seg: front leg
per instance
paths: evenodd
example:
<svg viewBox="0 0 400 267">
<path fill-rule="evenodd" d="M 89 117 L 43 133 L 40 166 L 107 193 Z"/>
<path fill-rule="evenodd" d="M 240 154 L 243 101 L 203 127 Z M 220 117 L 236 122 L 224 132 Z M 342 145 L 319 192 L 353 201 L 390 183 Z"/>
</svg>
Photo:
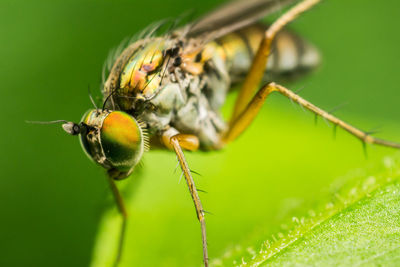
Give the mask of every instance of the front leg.
<svg viewBox="0 0 400 267">
<path fill-rule="evenodd" d="M 116 267 L 119 265 L 122 255 L 124 242 L 125 240 L 125 235 L 127 223 L 128 215 L 124 202 L 124 201 L 115 183 L 114 177 L 110 176 L 109 175 L 108 179 L 110 186 L 112 192 L 117 205 L 118 210 L 120 213 L 122 217 L 122 222 L 120 232 L 119 241 L 117 251 L 117 255 L 115 260 L 113 266 Z"/>
<path fill-rule="evenodd" d="M 163 136 L 162 140 L 165 146 L 174 150 L 177 156 L 180 166 L 182 170 L 191 195 L 193 200 L 196 211 L 197 217 L 201 225 L 202 240 L 203 252 L 203 256 L 204 266 L 208 267 L 208 256 L 206 234 L 206 229 L 204 212 L 197 189 L 192 176 L 190 169 L 186 160 L 183 153 L 182 148 L 189 150 L 196 150 L 199 146 L 199 141 L 197 137 L 193 135 L 179 134 L 180 133 L 170 136 L 166 132 Z"/>
</svg>

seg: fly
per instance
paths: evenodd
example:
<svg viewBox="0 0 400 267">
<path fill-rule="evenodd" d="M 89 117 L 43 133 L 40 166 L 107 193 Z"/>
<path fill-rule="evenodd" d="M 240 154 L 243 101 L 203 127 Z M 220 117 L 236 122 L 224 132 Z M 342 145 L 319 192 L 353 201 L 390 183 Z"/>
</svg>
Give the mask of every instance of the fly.
<svg viewBox="0 0 400 267">
<path fill-rule="evenodd" d="M 314 105 L 280 84 L 270 82 L 259 89 L 259 85 L 266 76 L 270 79 L 283 74 L 295 74 L 313 69 L 320 62 L 317 50 L 305 40 L 283 28 L 301 14 L 317 4 L 320 0 L 303 0 L 295 5 L 268 27 L 257 23 L 261 18 L 298 1 L 292 0 L 248 0 L 229 3 L 195 22 L 157 37 L 153 34 L 161 24 L 155 25 L 148 32 L 129 44 L 111 60 L 108 76 L 104 75 L 103 96 L 103 107 L 89 110 L 82 118 L 80 123 L 61 121 L 63 129 L 71 135 L 78 135 L 83 149 L 89 158 L 107 170 L 111 189 L 115 198 L 117 206 L 123 218 L 119 240 L 119 245 L 115 265 L 120 262 L 128 213 L 115 182 L 131 175 L 145 152 L 154 147 L 169 149 L 175 153 L 192 197 L 198 219 L 200 223 L 204 266 L 208 266 L 209 259 L 207 248 L 205 214 L 184 151 L 207 150 L 221 149 L 241 135 L 255 118 L 270 93 L 277 92 L 360 139 L 365 144 L 376 144 L 400 149 L 400 144 L 376 138 L 356 128 Z M 231 87 L 235 82 L 243 82 L 241 87 L 229 121 L 225 121 L 220 114 L 220 110 Z"/>
</svg>

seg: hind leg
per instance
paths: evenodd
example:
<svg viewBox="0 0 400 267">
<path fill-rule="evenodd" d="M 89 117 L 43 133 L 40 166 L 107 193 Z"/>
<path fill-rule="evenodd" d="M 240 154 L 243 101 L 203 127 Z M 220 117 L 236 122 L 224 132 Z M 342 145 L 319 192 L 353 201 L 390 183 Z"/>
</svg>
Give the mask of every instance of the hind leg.
<svg viewBox="0 0 400 267">
<path fill-rule="evenodd" d="M 258 88 L 263 76 L 264 76 L 267 63 L 271 50 L 271 45 L 277 33 L 285 26 L 302 13 L 306 11 L 319 2 L 319 0 L 304 0 L 285 13 L 268 28 L 260 44 L 249 71 L 238 94 L 230 122 L 232 124 L 244 110 L 249 103 Z"/>
<path fill-rule="evenodd" d="M 269 94 L 276 91 L 302 106 L 337 126 L 345 130 L 362 141 L 363 143 L 374 144 L 389 147 L 400 148 L 400 144 L 390 141 L 376 138 L 361 130 L 349 124 L 318 107 L 309 102 L 285 87 L 274 83 L 270 83 L 260 89 L 240 115 L 232 123 L 227 131 L 222 138 L 224 144 L 228 143 L 234 140 L 249 126 L 256 116 Z"/>
</svg>

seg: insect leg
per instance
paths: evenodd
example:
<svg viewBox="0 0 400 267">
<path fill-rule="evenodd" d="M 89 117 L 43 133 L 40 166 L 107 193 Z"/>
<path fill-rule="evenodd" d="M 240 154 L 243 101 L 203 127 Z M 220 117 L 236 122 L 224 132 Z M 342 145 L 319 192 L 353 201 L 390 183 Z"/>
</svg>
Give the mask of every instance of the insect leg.
<svg viewBox="0 0 400 267">
<path fill-rule="evenodd" d="M 202 237 L 203 255 L 204 265 L 207 267 L 208 265 L 208 254 L 207 247 L 206 232 L 205 217 L 203 208 L 196 187 L 186 160 L 183 153 L 180 143 L 183 143 L 185 138 L 181 137 L 186 135 L 178 134 L 170 138 L 170 143 L 176 154 L 180 165 L 185 177 L 187 184 L 195 206 L 197 217 L 200 222 L 201 226 Z"/>
<path fill-rule="evenodd" d="M 127 218 L 128 216 L 123 199 L 115 183 L 115 181 L 112 177 L 108 177 L 109 183 L 110 183 L 110 187 L 116 202 L 118 209 L 122 216 L 122 223 L 120 233 L 119 241 L 118 245 L 117 254 L 114 264 L 115 267 L 119 264 L 122 254 L 124 241 L 125 239 L 125 234 L 127 222 Z"/>
<path fill-rule="evenodd" d="M 259 90 L 247 107 L 234 122 L 223 138 L 225 143 L 232 141 L 240 135 L 250 124 L 258 113 L 261 107 L 270 93 L 276 91 L 309 110 L 329 121 L 335 125 L 340 127 L 359 139 L 364 143 L 374 144 L 396 148 L 400 148 L 400 144 L 394 142 L 376 138 L 361 130 L 339 119 L 328 112 L 323 110 L 304 99 L 290 90 L 280 85 L 274 83 L 270 83 Z"/>
<path fill-rule="evenodd" d="M 196 151 L 199 147 L 199 141 L 197 137 L 193 135 L 185 134 L 177 134 L 179 133 L 175 129 L 171 128 L 169 132 L 168 129 L 162 136 L 162 143 L 169 149 L 173 149 L 172 143 L 171 142 L 171 138 L 174 137 L 178 142 L 181 148 L 185 150 L 192 151 Z"/>
<path fill-rule="evenodd" d="M 306 11 L 319 2 L 321 0 L 303 0 L 285 13 L 268 28 L 260 44 L 249 71 L 238 94 L 230 123 L 232 124 L 244 110 L 256 91 L 264 75 L 267 64 L 268 58 L 270 54 L 271 44 L 278 32 L 286 25 L 295 19 L 297 16 Z"/>
</svg>

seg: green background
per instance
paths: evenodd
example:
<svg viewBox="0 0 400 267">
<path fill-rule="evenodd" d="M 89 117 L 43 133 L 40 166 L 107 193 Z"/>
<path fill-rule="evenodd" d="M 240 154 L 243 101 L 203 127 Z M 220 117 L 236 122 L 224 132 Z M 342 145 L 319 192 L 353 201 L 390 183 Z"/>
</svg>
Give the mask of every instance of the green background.
<svg viewBox="0 0 400 267">
<path fill-rule="evenodd" d="M 154 21 L 167 17 L 175 17 L 188 10 L 194 10 L 200 15 L 218 4 L 214 1 L 155 0 L 151 1 L 10 1 L 0 0 L 0 72 L 2 112 L 1 116 L 0 155 L 0 266 L 85 266 L 89 264 L 98 224 L 104 207 L 112 205 L 103 170 L 91 163 L 82 152 L 77 139 L 66 135 L 58 125 L 29 125 L 24 120 L 47 120 L 62 119 L 78 121 L 86 110 L 91 107 L 87 91 L 88 84 L 98 96 L 101 68 L 109 50 L 126 37 L 135 33 Z M 204 207 L 215 215 L 207 216 L 210 257 L 214 258 L 222 255 L 227 248 L 275 233 L 286 219 L 295 214 L 299 214 L 328 192 L 332 182 L 349 171 L 377 161 L 384 155 L 394 153 L 391 149 L 374 147 L 369 150 L 369 157 L 365 159 L 359 142 L 339 129 L 336 141 L 332 139 L 331 129 L 320 119 L 317 127 L 313 126 L 314 117 L 277 94 L 269 99 L 260 116 L 245 135 L 221 152 L 188 154 L 191 168 L 201 173 L 196 179 L 200 188 L 209 192 L 202 196 Z M 400 4 L 394 0 L 385 2 L 358 0 L 348 1 L 325 1 L 290 26 L 319 47 L 323 56 L 323 65 L 310 76 L 288 85 L 294 90 L 304 87 L 300 94 L 307 99 L 328 110 L 342 103 L 350 103 L 335 114 L 366 130 L 381 126 L 379 137 L 400 141 L 399 76 L 400 37 L 398 33 Z M 132 222 L 128 231 L 130 236 L 138 237 L 128 241 L 131 250 L 124 254 L 139 266 L 198 266 L 201 262 L 201 243 L 193 206 L 185 184 L 179 182 L 179 172 L 173 173 L 176 165 L 174 154 L 166 152 L 150 152 L 144 159 L 144 167 L 134 184 L 134 209 L 130 211 Z"/>
</svg>

